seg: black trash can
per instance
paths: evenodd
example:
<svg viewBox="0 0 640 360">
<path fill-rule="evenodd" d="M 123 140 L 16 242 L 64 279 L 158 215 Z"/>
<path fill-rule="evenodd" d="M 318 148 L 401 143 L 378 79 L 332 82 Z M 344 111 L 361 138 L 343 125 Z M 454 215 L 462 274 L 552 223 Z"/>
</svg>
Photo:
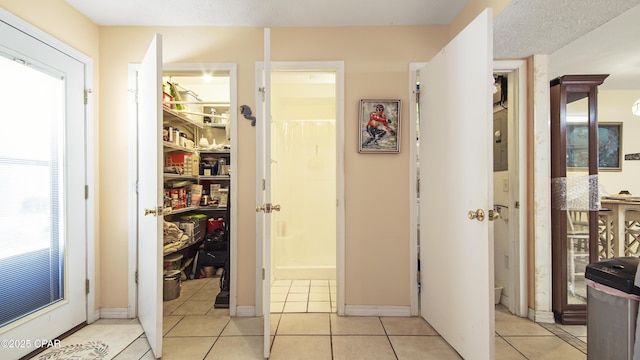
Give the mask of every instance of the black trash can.
<svg viewBox="0 0 640 360">
<path fill-rule="evenodd" d="M 587 351 L 588 359 L 627 360 L 633 359 L 637 317 L 640 300 L 640 289 L 634 285 L 636 270 L 640 261 L 639 257 L 619 257 L 605 260 L 587 265 L 585 274 L 587 289 Z"/>
</svg>

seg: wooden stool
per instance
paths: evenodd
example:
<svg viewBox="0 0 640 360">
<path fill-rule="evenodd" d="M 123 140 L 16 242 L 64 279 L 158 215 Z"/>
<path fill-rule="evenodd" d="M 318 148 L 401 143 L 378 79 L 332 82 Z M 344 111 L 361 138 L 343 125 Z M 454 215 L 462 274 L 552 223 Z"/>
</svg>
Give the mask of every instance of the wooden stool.
<svg viewBox="0 0 640 360">
<path fill-rule="evenodd" d="M 599 260 L 602 260 L 614 257 L 615 243 L 613 227 L 613 212 L 609 209 L 600 209 L 598 216 L 598 255 Z"/>
<path fill-rule="evenodd" d="M 628 210 L 625 213 L 625 219 L 624 223 L 625 225 L 624 234 L 625 238 L 624 245 L 624 256 L 637 256 L 640 249 L 640 211 Z"/>
<path fill-rule="evenodd" d="M 588 212 L 584 211 L 567 211 L 567 260 L 569 265 L 568 274 L 568 287 L 572 295 L 576 296 L 576 278 L 584 279 L 584 269 L 589 262 L 589 241 Z"/>
</svg>

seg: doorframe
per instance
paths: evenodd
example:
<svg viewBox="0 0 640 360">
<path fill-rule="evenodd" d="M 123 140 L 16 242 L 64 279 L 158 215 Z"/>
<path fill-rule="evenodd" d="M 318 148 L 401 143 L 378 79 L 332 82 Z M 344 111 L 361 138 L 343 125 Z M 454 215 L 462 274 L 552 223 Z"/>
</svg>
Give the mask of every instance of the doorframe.
<svg viewBox="0 0 640 360">
<path fill-rule="evenodd" d="M 326 70 L 335 71 L 336 77 L 336 199 L 336 275 L 337 315 L 344 315 L 345 311 L 345 236 L 344 159 L 344 61 L 270 61 L 271 70 L 314 70 L 321 71 Z M 256 236 L 256 267 L 255 271 L 256 287 L 256 316 L 262 316 L 266 310 L 262 308 L 263 255 L 262 250 L 262 239 Z M 260 75 L 265 63 L 259 60 L 256 64 L 256 100 L 263 96 L 259 89 L 263 86 Z M 261 119 L 262 107 L 257 105 L 256 118 Z M 256 194 L 256 204 L 259 200 L 259 194 Z"/>
<path fill-rule="evenodd" d="M 494 60 L 494 73 L 510 74 L 509 79 L 509 89 L 513 89 L 513 96 L 514 100 L 509 102 L 509 107 L 514 109 L 513 114 L 515 118 L 513 129 L 509 129 L 510 146 L 508 152 L 509 162 L 516 165 L 509 167 L 510 188 L 509 193 L 509 218 L 518 220 L 516 225 L 514 221 L 509 223 L 509 235 L 511 240 L 509 248 L 510 264 L 508 295 L 510 300 L 509 311 L 517 316 L 524 317 L 528 316 L 527 289 L 527 216 L 528 206 L 527 202 L 526 121 L 527 88 L 526 77 L 526 60 Z M 419 153 L 417 142 L 412 141 L 409 159 L 410 163 L 409 192 L 410 200 L 410 260 L 410 314 L 416 317 L 419 313 L 419 277 L 418 262 L 420 248 L 418 242 L 419 221 L 419 200 L 417 196 L 417 177 L 418 169 L 416 161 Z M 416 89 L 417 73 L 427 62 L 409 63 L 410 78 L 409 85 L 409 102 L 410 114 L 409 131 L 413 138 L 417 138 Z M 519 201 L 519 210 L 515 206 L 515 201 Z"/>
<path fill-rule="evenodd" d="M 132 318 L 137 316 L 137 284 L 136 275 L 138 268 L 137 260 L 138 254 L 138 244 L 137 233 L 138 229 L 137 216 L 138 207 L 137 196 L 137 138 L 138 134 L 137 127 L 137 97 L 136 92 L 137 74 L 140 64 L 129 64 L 128 71 L 128 87 L 129 147 L 128 176 L 129 180 L 128 197 L 129 220 L 128 233 L 128 305 L 126 311 L 127 317 Z M 238 109 L 237 96 L 237 65 L 233 63 L 174 63 L 172 64 L 163 64 L 163 70 L 208 71 L 228 71 L 230 79 L 230 110 Z M 230 252 L 229 257 L 231 274 L 237 274 L 237 220 L 238 176 L 232 176 L 230 180 L 230 194 L 231 204 L 237 204 L 230 207 Z M 231 137 L 231 147 L 230 154 L 232 161 L 238 161 L 238 150 L 237 111 L 230 111 Z M 229 283 L 229 316 L 237 316 L 237 276 L 231 276 Z"/>
<path fill-rule="evenodd" d="M 85 135 L 84 143 L 85 151 L 85 179 L 86 191 L 85 204 L 86 226 L 86 279 L 88 283 L 88 292 L 86 296 L 86 320 L 89 325 L 100 318 L 100 311 L 96 306 L 96 247 L 96 206 L 99 193 L 99 188 L 96 182 L 96 150 L 95 146 L 97 135 L 95 128 L 96 124 L 95 111 L 95 101 L 93 85 L 94 76 L 93 59 L 46 32 L 21 19 L 12 13 L 0 7 L 0 21 L 5 23 L 43 43 L 75 59 L 84 65 L 84 85 L 86 97 L 84 111 Z"/>
<path fill-rule="evenodd" d="M 416 85 L 418 78 L 418 71 L 428 63 L 426 62 L 409 63 L 410 72 L 409 91 L 409 131 L 411 142 L 409 147 L 410 153 L 409 160 L 410 164 L 409 169 L 409 193 L 410 203 L 409 216 L 410 236 L 409 241 L 410 245 L 409 250 L 410 312 L 410 316 L 420 316 L 420 311 L 419 306 L 420 302 L 419 297 L 420 292 L 419 289 L 420 276 L 418 264 L 420 258 L 419 231 L 419 208 L 418 189 L 419 185 L 418 178 L 418 169 L 417 162 L 419 154 L 418 142 L 417 109 L 417 103 L 416 98 L 419 94 L 416 89 Z"/>
<path fill-rule="evenodd" d="M 509 143 L 508 151 L 509 171 L 509 219 L 517 219 L 517 223 L 510 221 L 508 230 L 510 243 L 509 248 L 510 267 L 509 276 L 509 287 L 507 294 L 510 300 L 509 305 L 509 311 L 515 315 L 522 317 L 528 317 L 527 284 L 527 231 L 528 227 L 527 218 L 528 203 L 527 198 L 527 153 L 526 144 L 527 84 L 526 80 L 527 68 L 525 60 L 494 60 L 494 73 L 508 74 L 508 97 L 509 109 L 508 116 L 514 119 L 509 122 L 515 126 L 508 129 Z"/>
</svg>

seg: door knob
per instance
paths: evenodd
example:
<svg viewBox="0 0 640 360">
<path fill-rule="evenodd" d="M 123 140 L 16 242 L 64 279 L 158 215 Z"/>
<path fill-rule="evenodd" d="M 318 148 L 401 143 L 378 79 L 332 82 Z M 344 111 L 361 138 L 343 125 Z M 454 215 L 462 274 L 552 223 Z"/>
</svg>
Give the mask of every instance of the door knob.
<svg viewBox="0 0 640 360">
<path fill-rule="evenodd" d="M 492 209 L 493 210 L 489 210 L 488 215 L 488 219 L 489 221 L 493 221 L 498 219 L 500 218 L 500 214 L 498 210 Z"/>
<path fill-rule="evenodd" d="M 155 207 L 151 209 L 145 209 L 144 211 L 144 215 L 146 216 L 151 214 L 155 216 L 157 215 L 157 210 Z"/>
<path fill-rule="evenodd" d="M 468 217 L 470 220 L 474 220 L 475 219 L 479 221 L 483 221 L 485 218 L 485 213 L 482 209 L 478 209 L 475 211 L 469 211 L 468 213 Z"/>
<path fill-rule="evenodd" d="M 279 211 L 281 210 L 280 205 L 273 205 L 269 203 L 267 203 L 259 207 L 258 205 L 256 208 L 256 212 L 258 212 L 262 211 L 266 213 L 270 213 L 273 211 Z"/>
</svg>

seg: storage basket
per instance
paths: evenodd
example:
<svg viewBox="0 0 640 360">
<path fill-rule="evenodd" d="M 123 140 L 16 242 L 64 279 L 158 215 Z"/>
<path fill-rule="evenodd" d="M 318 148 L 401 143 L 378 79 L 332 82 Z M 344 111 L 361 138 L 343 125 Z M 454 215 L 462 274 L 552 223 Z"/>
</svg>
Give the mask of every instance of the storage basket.
<svg viewBox="0 0 640 360">
<path fill-rule="evenodd" d="M 166 256 L 165 256 L 163 260 L 163 264 L 164 270 L 169 271 L 176 270 L 180 270 L 181 262 L 183 255 L 179 254 L 171 254 Z"/>
<path fill-rule="evenodd" d="M 189 243 L 193 243 L 201 241 L 205 237 L 207 221 L 206 215 L 198 214 L 193 214 L 195 215 L 184 216 L 179 224 L 179 228 L 183 230 L 185 234 L 189 236 Z"/>
<path fill-rule="evenodd" d="M 167 154 L 166 159 L 165 168 L 177 168 L 181 169 L 176 173 L 185 174 L 189 175 L 193 173 L 192 164 L 193 163 L 191 158 L 192 154 L 184 152 L 175 152 Z"/>
</svg>

